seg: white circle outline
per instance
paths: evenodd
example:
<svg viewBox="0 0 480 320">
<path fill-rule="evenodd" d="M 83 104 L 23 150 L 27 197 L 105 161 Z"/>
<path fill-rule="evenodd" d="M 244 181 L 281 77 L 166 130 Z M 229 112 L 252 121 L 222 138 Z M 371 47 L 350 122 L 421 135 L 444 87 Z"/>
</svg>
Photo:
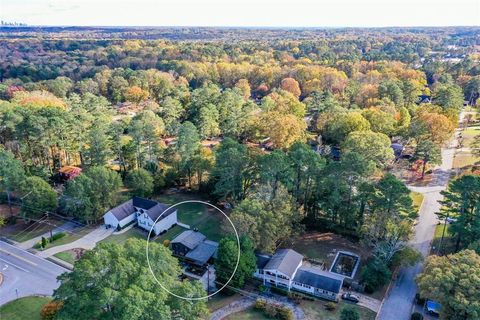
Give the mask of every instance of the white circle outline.
<svg viewBox="0 0 480 320">
<path fill-rule="evenodd" d="M 239 236 L 237 231 L 234 225 L 229 217 L 220 209 L 214 205 L 210 203 L 204 201 L 196 200 L 187 200 L 172 205 L 164 210 L 157 218 L 154 222 L 148 234 L 147 240 L 146 251 L 146 257 L 148 266 L 151 273 L 156 282 L 160 285 L 160 287 L 170 294 L 178 298 L 189 301 L 196 301 L 200 300 L 207 299 L 215 295 L 225 288 L 230 282 L 234 276 L 237 270 L 239 264 L 241 252 Z M 213 293 L 209 295 L 201 297 L 197 297 L 191 298 L 178 295 L 170 291 L 161 284 L 161 283 L 156 277 L 152 269 L 149 258 L 149 250 L 150 236 L 156 223 L 162 216 L 166 212 L 170 209 L 186 203 L 198 203 L 205 204 L 214 208 L 221 212 L 228 220 L 232 226 L 237 240 L 238 250 L 237 261 L 234 270 L 232 274 L 226 283 L 219 289 Z"/>
</svg>

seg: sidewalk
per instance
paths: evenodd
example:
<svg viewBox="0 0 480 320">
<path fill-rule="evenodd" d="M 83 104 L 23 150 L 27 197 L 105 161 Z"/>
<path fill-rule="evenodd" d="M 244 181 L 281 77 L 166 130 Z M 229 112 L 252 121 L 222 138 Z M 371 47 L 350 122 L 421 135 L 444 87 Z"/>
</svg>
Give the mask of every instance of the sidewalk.
<svg viewBox="0 0 480 320">
<path fill-rule="evenodd" d="M 81 227 L 73 222 L 67 222 L 62 225 L 51 230 L 50 234 L 50 231 L 31 239 L 17 244 L 18 247 L 26 250 L 31 248 L 37 243 L 41 241 L 42 237 L 49 239 L 52 233 L 53 235 L 62 232 L 74 231 L 75 229 Z"/>
<path fill-rule="evenodd" d="M 67 244 L 53 247 L 43 251 L 37 253 L 38 256 L 44 258 L 52 256 L 57 253 L 60 252 L 76 248 L 81 248 L 89 250 L 94 248 L 97 243 L 111 235 L 114 231 L 113 227 L 106 230 L 105 225 L 102 225 L 88 234 L 77 240 Z"/>
</svg>

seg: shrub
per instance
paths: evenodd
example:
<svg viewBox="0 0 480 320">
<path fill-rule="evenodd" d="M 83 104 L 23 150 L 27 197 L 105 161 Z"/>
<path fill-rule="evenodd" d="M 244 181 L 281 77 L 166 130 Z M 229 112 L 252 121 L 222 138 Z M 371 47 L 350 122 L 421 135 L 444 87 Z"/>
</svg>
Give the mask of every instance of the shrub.
<svg viewBox="0 0 480 320">
<path fill-rule="evenodd" d="M 391 277 L 391 272 L 388 267 L 384 262 L 379 259 L 373 258 L 375 259 L 370 260 L 366 266 L 362 269 L 361 274 L 361 280 L 365 285 L 365 290 L 367 293 L 371 293 L 387 283 Z"/>
<path fill-rule="evenodd" d="M 261 284 L 261 285 L 258 286 L 258 290 L 261 292 L 265 292 L 267 290 L 266 286 L 265 286 Z"/>
<path fill-rule="evenodd" d="M 333 311 L 336 310 L 337 306 L 338 305 L 334 302 L 329 302 L 325 304 L 325 309 L 329 311 Z"/>
<path fill-rule="evenodd" d="M 257 299 L 254 307 L 255 309 L 263 312 L 267 317 L 275 319 L 286 320 L 292 320 L 293 318 L 293 312 L 288 308 L 280 305 L 269 303 L 266 300 L 262 299 Z"/>
<path fill-rule="evenodd" d="M 264 312 L 268 317 L 272 318 L 276 318 L 277 316 L 277 309 L 275 305 L 271 304 L 266 304 Z"/>
<path fill-rule="evenodd" d="M 66 233 L 64 232 L 61 232 L 57 233 L 52 236 L 52 240 L 51 240 L 52 242 L 62 238 L 66 236 Z"/>
<path fill-rule="evenodd" d="M 44 248 L 47 246 L 48 242 L 48 240 L 44 237 L 42 237 L 41 240 L 41 247 Z"/>
<path fill-rule="evenodd" d="M 340 316 L 340 320 L 360 320 L 360 316 L 358 311 L 354 306 L 346 305 L 342 310 Z"/>
<path fill-rule="evenodd" d="M 62 307 L 64 302 L 60 301 L 50 301 L 43 306 L 40 313 L 41 317 L 42 320 L 51 320 L 55 319 L 58 312 Z"/>
<path fill-rule="evenodd" d="M 423 315 L 417 312 L 414 312 L 411 316 L 411 320 L 423 320 Z"/>
<path fill-rule="evenodd" d="M 255 309 L 259 310 L 264 311 L 266 307 L 266 303 L 267 304 L 265 300 L 261 299 L 257 299 L 255 303 Z"/>
<path fill-rule="evenodd" d="M 285 307 L 279 306 L 277 310 L 277 316 L 279 319 L 286 320 L 292 320 L 293 318 L 293 313 L 290 309 Z"/>
<path fill-rule="evenodd" d="M 276 287 L 271 287 L 271 291 L 275 293 L 276 293 L 287 296 L 289 292 L 286 290 Z"/>
<path fill-rule="evenodd" d="M 163 241 L 163 245 L 168 248 L 170 244 L 170 240 L 166 239 Z"/>
</svg>

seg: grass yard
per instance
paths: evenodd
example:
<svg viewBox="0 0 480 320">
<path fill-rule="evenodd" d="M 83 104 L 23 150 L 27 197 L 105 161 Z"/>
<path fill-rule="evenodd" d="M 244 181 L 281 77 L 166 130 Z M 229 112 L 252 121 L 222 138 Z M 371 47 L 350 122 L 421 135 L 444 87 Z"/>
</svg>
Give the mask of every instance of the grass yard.
<svg viewBox="0 0 480 320">
<path fill-rule="evenodd" d="M 302 301 L 300 306 L 305 313 L 306 319 L 311 320 L 339 320 L 341 311 L 348 303 L 343 302 L 339 302 L 335 311 L 329 311 L 325 309 L 325 304 L 328 302 L 318 301 Z M 374 320 L 376 316 L 376 313 L 368 309 L 358 306 L 356 306 L 359 312 L 361 320 Z"/>
<path fill-rule="evenodd" d="M 41 320 L 40 312 L 43 305 L 49 302 L 52 298 L 44 297 L 38 297 L 32 296 L 18 299 L 8 303 L 0 307 L 0 319 L 11 320 Z"/>
<path fill-rule="evenodd" d="M 469 127 L 461 132 L 462 133 L 463 141 L 463 147 L 472 147 L 472 143 L 475 141 L 475 137 L 479 136 L 480 134 L 480 127 L 476 126 L 474 127 Z"/>
<path fill-rule="evenodd" d="M 177 225 L 176 225 L 165 233 L 156 238 L 155 241 L 159 243 L 163 243 L 164 240 L 169 240 L 171 241 L 173 239 L 182 232 L 188 229 L 186 229 Z"/>
<path fill-rule="evenodd" d="M 142 231 L 135 227 L 134 227 L 123 233 L 114 235 L 111 235 L 99 242 L 102 243 L 111 243 L 122 244 L 128 240 L 128 239 L 133 238 L 146 240 L 147 236 L 147 233 Z"/>
<path fill-rule="evenodd" d="M 206 205 L 199 203 L 186 203 L 178 206 L 177 209 L 178 210 L 177 217 L 179 222 L 189 225 L 191 229 L 196 228 L 210 240 L 217 241 L 224 237 L 224 231 L 220 228 L 225 218 L 220 212 Z M 189 197 L 183 194 L 178 194 L 168 195 L 162 194 L 155 199 L 166 204 L 172 204 L 188 200 L 199 200 L 194 197 L 196 196 Z"/>
<path fill-rule="evenodd" d="M 432 253 L 437 253 L 438 251 L 439 246 L 441 245 L 441 254 L 446 254 L 453 253 L 455 248 L 455 241 L 448 231 L 450 225 L 446 223 L 446 225 L 442 223 L 443 224 L 438 224 L 435 229 L 435 233 L 434 238 L 432 242 L 432 250 L 431 248 Z M 444 238 L 442 243 L 442 240 L 441 240 L 444 228 L 446 228 Z"/>
<path fill-rule="evenodd" d="M 241 298 L 240 294 L 226 295 L 221 292 L 220 292 L 208 300 L 207 305 L 208 309 L 212 312 L 221 308 Z"/>
<path fill-rule="evenodd" d="M 472 166 L 480 163 L 480 157 L 474 155 L 469 152 L 465 151 L 460 151 L 455 154 L 455 157 L 453 163 L 453 168 L 456 169 L 467 169 Z"/>
<path fill-rule="evenodd" d="M 361 258 L 361 262 L 364 262 L 369 255 L 369 252 L 358 244 L 350 241 L 342 236 L 329 232 L 324 233 L 318 232 L 309 232 L 296 239 L 291 243 L 285 244 L 285 247 L 290 247 L 303 255 L 307 258 L 315 260 L 318 263 L 324 264 L 327 269 L 330 269 L 333 262 L 338 251 L 347 251 L 359 255 Z M 357 278 L 359 274 L 357 271 L 355 278 Z"/>
<path fill-rule="evenodd" d="M 51 225 L 59 226 L 63 224 L 63 222 L 58 220 L 50 218 L 44 221 L 50 224 L 34 222 L 25 224 L 22 219 L 17 219 L 16 223 L 12 225 L 7 225 L 1 228 L 0 229 L 0 235 L 15 241 L 19 242 L 23 242 L 39 236 L 48 232 L 56 227 Z"/>
<path fill-rule="evenodd" d="M 54 254 L 54 256 L 68 263 L 73 264 L 74 264 L 75 260 L 75 253 L 69 250 L 65 251 Z"/>
<path fill-rule="evenodd" d="M 62 260 L 71 264 L 75 264 L 73 263 L 78 260 L 87 250 L 86 250 L 82 248 L 74 248 L 76 249 L 72 249 L 60 252 L 54 255 L 56 257 Z"/>
<path fill-rule="evenodd" d="M 74 232 L 74 233 L 66 231 L 66 235 L 65 236 L 61 238 L 48 243 L 46 247 L 43 250 L 57 246 L 67 244 L 77 240 L 81 238 L 89 233 L 95 229 L 95 227 L 91 227 L 90 226 L 86 227 L 83 227 L 72 231 Z M 39 249 L 37 250 L 41 250 L 43 249 Z"/>
<path fill-rule="evenodd" d="M 423 194 L 416 192 L 410 192 L 410 196 L 412 200 L 414 208 L 415 208 L 417 212 L 418 212 L 420 208 L 424 198 Z"/>
<path fill-rule="evenodd" d="M 256 310 L 252 307 L 243 311 L 236 313 L 230 315 L 224 318 L 226 320 L 262 320 L 270 319 L 272 318 L 266 316 L 261 312 Z"/>
</svg>

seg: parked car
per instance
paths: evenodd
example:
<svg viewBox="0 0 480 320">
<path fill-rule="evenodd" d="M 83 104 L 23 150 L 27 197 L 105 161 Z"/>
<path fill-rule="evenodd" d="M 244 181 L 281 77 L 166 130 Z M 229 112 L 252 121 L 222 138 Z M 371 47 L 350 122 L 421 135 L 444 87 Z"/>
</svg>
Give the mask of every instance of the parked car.
<svg viewBox="0 0 480 320">
<path fill-rule="evenodd" d="M 437 302 L 431 300 L 427 300 L 425 307 L 426 310 L 428 314 L 435 316 L 439 316 L 441 308 L 442 308 L 441 304 Z"/>
<path fill-rule="evenodd" d="M 342 294 L 342 298 L 343 300 L 352 301 L 350 302 L 358 303 L 360 301 L 360 297 L 356 295 L 349 293 L 344 293 Z"/>
</svg>

